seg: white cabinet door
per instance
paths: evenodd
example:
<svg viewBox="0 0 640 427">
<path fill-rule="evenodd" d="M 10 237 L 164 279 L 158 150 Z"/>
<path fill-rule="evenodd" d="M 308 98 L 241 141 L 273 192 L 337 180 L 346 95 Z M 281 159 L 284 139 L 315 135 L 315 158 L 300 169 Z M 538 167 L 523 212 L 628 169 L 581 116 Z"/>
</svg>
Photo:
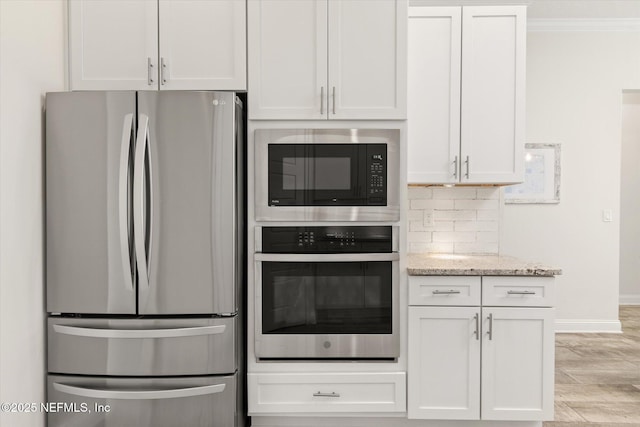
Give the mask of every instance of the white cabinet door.
<svg viewBox="0 0 640 427">
<path fill-rule="evenodd" d="M 554 405 L 554 317 L 552 308 L 483 308 L 482 371 L 482 418 L 486 420 L 537 421 L 553 419 Z"/>
<path fill-rule="evenodd" d="M 412 7 L 410 11 L 409 21 L 408 90 L 408 139 L 409 143 L 408 170 L 408 183 L 454 183 L 459 181 L 460 107 L 460 86 L 462 11 L 460 7 Z"/>
<path fill-rule="evenodd" d="M 475 7 L 463 7 L 462 50 L 462 71 L 461 144 L 462 182 L 485 183 L 509 183 L 522 181 L 524 169 L 524 137 L 526 22 L 526 6 L 479 6 Z"/>
<path fill-rule="evenodd" d="M 408 364 L 408 417 L 414 419 L 440 419 L 477 420 L 480 416 L 480 328 L 479 321 L 480 307 L 409 307 Z"/>
<path fill-rule="evenodd" d="M 406 119 L 407 25 L 407 7 L 406 0 L 379 0 L 366 2 L 361 0 L 329 1 L 329 110 L 329 119 Z"/>
<path fill-rule="evenodd" d="M 249 101 L 248 113 L 250 119 L 322 119 L 327 117 L 327 0 L 249 0 L 248 6 L 249 92 Z"/>
<path fill-rule="evenodd" d="M 158 38 L 157 2 L 144 0 L 70 0 L 69 5 L 70 86 L 72 90 L 145 90 L 157 88 L 158 80 Z"/>
<path fill-rule="evenodd" d="M 246 85 L 246 3 L 242 0 L 217 0 L 213 1 L 191 0 L 159 0 L 159 7 L 159 43 L 161 75 L 160 89 L 193 90 L 246 90 Z"/>
</svg>

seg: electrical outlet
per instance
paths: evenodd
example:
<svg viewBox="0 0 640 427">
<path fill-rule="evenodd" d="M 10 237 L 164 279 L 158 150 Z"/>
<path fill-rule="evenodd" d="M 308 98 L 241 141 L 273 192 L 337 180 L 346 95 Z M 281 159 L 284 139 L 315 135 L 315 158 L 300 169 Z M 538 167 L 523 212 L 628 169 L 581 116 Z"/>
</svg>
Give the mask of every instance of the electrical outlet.
<svg viewBox="0 0 640 427">
<path fill-rule="evenodd" d="M 427 226 L 434 226 L 434 210 L 432 209 L 428 210 L 425 210 L 424 215 L 424 225 Z"/>
<path fill-rule="evenodd" d="M 612 210 L 610 209 L 604 209 L 602 213 L 602 218 L 603 222 L 612 222 L 613 220 Z"/>
</svg>

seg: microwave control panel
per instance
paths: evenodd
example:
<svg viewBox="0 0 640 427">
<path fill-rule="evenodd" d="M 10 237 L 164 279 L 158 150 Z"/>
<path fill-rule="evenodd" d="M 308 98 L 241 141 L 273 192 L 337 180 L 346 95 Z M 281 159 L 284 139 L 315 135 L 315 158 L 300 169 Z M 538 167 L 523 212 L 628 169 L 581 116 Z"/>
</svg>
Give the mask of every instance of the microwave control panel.
<svg viewBox="0 0 640 427">
<path fill-rule="evenodd" d="M 386 205 L 387 194 L 386 189 L 386 173 L 387 169 L 386 158 L 386 144 L 367 144 L 367 171 L 368 175 L 367 184 L 367 205 Z"/>
<path fill-rule="evenodd" d="M 388 226 L 319 226 L 315 227 L 262 227 L 262 253 L 387 253 L 392 252 L 392 227 Z"/>
</svg>

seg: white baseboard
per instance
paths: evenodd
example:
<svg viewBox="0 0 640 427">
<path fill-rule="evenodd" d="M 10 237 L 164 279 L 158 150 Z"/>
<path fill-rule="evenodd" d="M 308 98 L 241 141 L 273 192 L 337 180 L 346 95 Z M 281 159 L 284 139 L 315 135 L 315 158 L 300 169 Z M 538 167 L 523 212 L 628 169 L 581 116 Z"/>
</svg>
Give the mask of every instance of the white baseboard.
<svg viewBox="0 0 640 427">
<path fill-rule="evenodd" d="M 383 413 L 368 417 L 355 415 L 346 417 L 334 417 L 323 414 L 317 414 L 314 416 L 300 417 L 294 416 L 252 416 L 252 426 L 257 427 L 542 427 L 542 422 L 534 421 L 449 421 L 409 420 L 406 418 L 406 414 L 396 414 L 396 417 Z"/>
<path fill-rule="evenodd" d="M 556 333 L 622 333 L 621 322 L 618 320 L 602 320 L 558 319 L 555 322 L 555 327 Z"/>
<path fill-rule="evenodd" d="M 640 295 L 638 294 L 621 294 L 619 297 L 619 304 L 622 305 L 640 305 Z"/>
</svg>

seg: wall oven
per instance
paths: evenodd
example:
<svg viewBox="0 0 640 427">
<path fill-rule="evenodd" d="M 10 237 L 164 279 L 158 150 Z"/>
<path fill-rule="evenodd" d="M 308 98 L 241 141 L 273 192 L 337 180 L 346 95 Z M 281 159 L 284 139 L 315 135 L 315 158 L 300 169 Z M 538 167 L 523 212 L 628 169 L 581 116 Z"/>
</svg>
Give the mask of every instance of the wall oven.
<svg viewBox="0 0 640 427">
<path fill-rule="evenodd" d="M 255 131 L 255 181 L 256 195 L 255 216 L 257 221 L 399 221 L 399 145 L 400 131 L 395 129 L 260 129 Z"/>
<path fill-rule="evenodd" d="M 258 359 L 393 359 L 399 357 L 399 290 L 398 241 L 397 226 L 289 226 L 285 227 L 256 227 L 255 282 L 255 353 Z"/>
</svg>

